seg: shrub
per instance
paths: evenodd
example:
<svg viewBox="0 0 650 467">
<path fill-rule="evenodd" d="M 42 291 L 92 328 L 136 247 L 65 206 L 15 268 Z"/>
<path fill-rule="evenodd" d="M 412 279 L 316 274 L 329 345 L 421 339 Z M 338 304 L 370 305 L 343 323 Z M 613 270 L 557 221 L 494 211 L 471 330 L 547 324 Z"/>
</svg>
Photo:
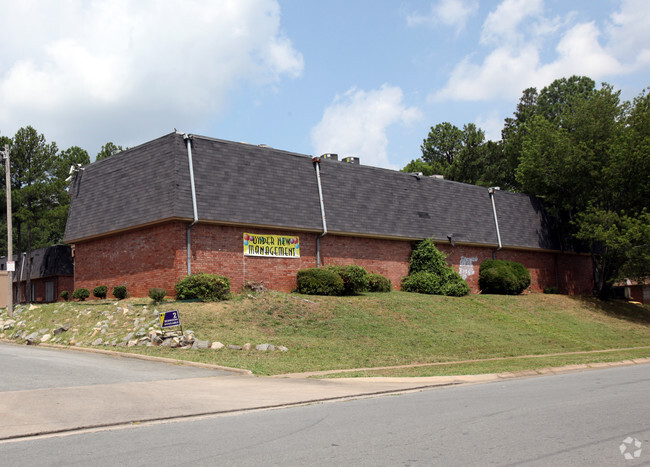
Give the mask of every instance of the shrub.
<svg viewBox="0 0 650 467">
<path fill-rule="evenodd" d="M 481 265 L 479 271 L 479 286 L 482 292 L 488 294 L 497 294 L 514 295 L 521 294 L 526 288 L 530 286 L 531 278 L 527 269 L 521 264 L 516 262 L 503 260 L 486 260 Z"/>
<path fill-rule="evenodd" d="M 409 262 L 409 274 L 425 271 L 442 275 L 450 267 L 445 260 L 445 255 L 436 248 L 433 240 L 430 238 L 419 242 L 413 250 Z"/>
<path fill-rule="evenodd" d="M 123 286 L 117 286 L 113 288 L 113 292 L 112 293 L 116 299 L 121 300 L 125 299 L 128 295 L 126 285 L 121 285 Z"/>
<path fill-rule="evenodd" d="M 299 270 L 297 274 L 297 291 L 300 293 L 315 295 L 326 295 L 333 296 L 342 295 L 344 291 L 344 282 L 340 275 L 328 268 L 310 268 Z"/>
<path fill-rule="evenodd" d="M 367 290 L 371 292 L 390 292 L 392 289 L 392 284 L 390 280 L 384 276 L 376 273 L 372 273 L 367 276 Z"/>
<path fill-rule="evenodd" d="M 90 296 L 90 291 L 84 288 L 80 288 L 73 291 L 72 298 L 74 299 L 78 299 L 81 301 L 83 301 Z"/>
<path fill-rule="evenodd" d="M 402 283 L 402 290 L 408 292 L 412 292 L 430 294 L 441 294 L 441 279 L 439 275 L 430 272 L 423 271 L 417 272 L 403 278 Z"/>
<path fill-rule="evenodd" d="M 228 299 L 230 294 L 230 287 L 229 278 L 213 274 L 201 273 L 196 274 L 188 275 L 176 284 L 175 288 L 177 299 L 182 300 L 187 300 L 196 299 L 204 301 L 218 301 Z"/>
<path fill-rule="evenodd" d="M 457 272 L 450 267 L 445 260 L 445 255 L 436 248 L 432 239 L 425 239 L 417 244 L 413 250 L 409 263 L 409 275 L 402 280 L 402 289 L 408 292 L 412 292 L 452 296 L 465 296 L 471 291 L 468 285 Z"/>
<path fill-rule="evenodd" d="M 347 265 L 345 266 L 328 266 L 327 269 L 339 275 L 343 281 L 344 286 L 343 295 L 353 295 L 365 291 L 367 287 L 367 271 L 362 267 L 355 265 Z"/>
<path fill-rule="evenodd" d="M 162 302 L 164 298 L 167 294 L 167 291 L 161 288 L 154 287 L 154 288 L 149 289 L 148 294 L 148 295 L 152 300 L 154 303 L 158 303 Z"/>
<path fill-rule="evenodd" d="M 107 286 L 103 285 L 96 287 L 93 290 L 93 296 L 100 299 L 105 299 L 107 295 L 108 290 Z"/>
<path fill-rule="evenodd" d="M 67 290 L 63 290 L 60 295 L 65 301 L 68 301 L 69 299 L 69 292 Z"/>
<path fill-rule="evenodd" d="M 545 295 L 546 294 L 559 294 L 559 291 L 557 287 L 553 286 L 548 286 L 550 287 L 545 287 L 543 291 Z"/>
</svg>

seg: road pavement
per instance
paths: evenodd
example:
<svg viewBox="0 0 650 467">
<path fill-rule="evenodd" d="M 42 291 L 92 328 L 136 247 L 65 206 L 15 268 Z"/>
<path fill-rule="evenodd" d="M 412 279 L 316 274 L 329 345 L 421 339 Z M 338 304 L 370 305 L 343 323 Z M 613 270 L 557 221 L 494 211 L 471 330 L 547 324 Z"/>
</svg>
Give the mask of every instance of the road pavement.
<svg viewBox="0 0 650 467">
<path fill-rule="evenodd" d="M 117 426 L 160 420 L 180 419 L 197 416 L 228 413 L 382 394 L 419 390 L 427 388 L 493 381 L 539 374 L 535 372 L 512 374 L 418 378 L 386 378 L 312 379 L 255 377 L 222 370 L 191 367 L 158 362 L 45 348 L 0 344 L 0 441 L 38 435 L 70 432 L 82 429 Z M 589 369 L 585 365 L 545 371 L 546 374 Z M 650 359 L 642 359 L 635 363 L 648 363 Z"/>
</svg>

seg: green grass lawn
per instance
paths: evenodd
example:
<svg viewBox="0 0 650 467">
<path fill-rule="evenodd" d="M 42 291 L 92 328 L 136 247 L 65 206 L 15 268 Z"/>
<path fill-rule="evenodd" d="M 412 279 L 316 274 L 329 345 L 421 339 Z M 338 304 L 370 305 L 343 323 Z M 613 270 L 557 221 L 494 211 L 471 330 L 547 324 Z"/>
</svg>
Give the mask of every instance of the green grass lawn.
<svg viewBox="0 0 650 467">
<path fill-rule="evenodd" d="M 120 312 L 114 301 L 97 301 L 43 305 L 34 310 L 21 312 L 16 319 L 25 321 L 24 330 L 52 329 L 70 320 L 75 325 L 54 343 L 69 344 L 70 340 L 87 346 L 98 336 L 120 340 L 129 332 L 150 326 L 156 319 L 155 311 L 179 309 L 184 330 L 193 330 L 199 339 L 239 345 L 268 343 L 289 347 L 289 352 L 269 352 L 222 350 L 183 350 L 155 347 L 115 347 L 116 350 L 248 369 L 260 375 L 356 368 L 367 368 L 560 353 L 650 346 L 650 307 L 616 301 L 604 302 L 591 298 L 536 294 L 517 296 L 474 295 L 459 298 L 421 295 L 394 291 L 390 293 L 365 294 L 353 297 L 319 297 L 271 292 L 255 296 L 240 295 L 229 301 L 217 303 L 191 303 L 167 302 L 154 307 L 149 300 L 128 300 L 132 307 L 126 311 L 126 302 L 120 302 Z M 420 376 L 496 372 L 650 356 L 648 348 L 619 353 L 560 356 L 541 359 L 514 359 L 455 365 L 440 365 L 396 370 L 368 371 L 336 376 Z M 92 330 L 103 322 L 109 325 L 104 335 Z"/>
</svg>

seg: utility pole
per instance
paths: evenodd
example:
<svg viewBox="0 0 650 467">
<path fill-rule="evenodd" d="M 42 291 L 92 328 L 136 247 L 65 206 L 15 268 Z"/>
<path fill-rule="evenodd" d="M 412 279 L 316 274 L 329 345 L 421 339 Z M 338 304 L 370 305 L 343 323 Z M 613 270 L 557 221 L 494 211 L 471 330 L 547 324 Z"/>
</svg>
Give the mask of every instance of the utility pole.
<svg viewBox="0 0 650 467">
<path fill-rule="evenodd" d="M 10 154 L 9 147 L 6 143 L 2 155 L 2 157 L 5 163 L 6 187 L 7 217 L 7 272 L 8 288 L 7 309 L 9 317 L 13 317 L 13 270 L 15 270 L 15 263 L 13 262 L 12 227 L 12 212 L 11 189 L 10 160 Z M 14 265 L 12 269 L 10 263 Z"/>
</svg>

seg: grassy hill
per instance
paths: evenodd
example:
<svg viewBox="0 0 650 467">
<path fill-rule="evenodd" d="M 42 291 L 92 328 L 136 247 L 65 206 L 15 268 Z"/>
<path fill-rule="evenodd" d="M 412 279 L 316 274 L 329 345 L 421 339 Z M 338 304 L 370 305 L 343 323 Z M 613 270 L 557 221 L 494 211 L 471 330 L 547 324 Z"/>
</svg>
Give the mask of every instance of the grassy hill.
<svg viewBox="0 0 650 467">
<path fill-rule="evenodd" d="M 25 333 L 40 331 L 52 335 L 46 342 L 54 344 L 90 346 L 98 337 L 102 338 L 101 348 L 195 361 L 248 369 L 259 375 L 358 368 L 370 368 L 478 360 L 474 362 L 357 372 L 351 375 L 403 375 L 424 376 L 445 374 L 478 373 L 538 368 L 576 363 L 620 360 L 650 356 L 650 307 L 618 301 L 604 302 L 591 298 L 535 294 L 516 296 L 473 295 L 460 298 L 420 295 L 394 291 L 390 293 L 365 294 L 353 297 L 318 297 L 272 292 L 256 295 L 240 295 L 227 302 L 209 303 L 166 302 L 154 306 L 149 300 L 137 299 L 118 302 L 108 300 L 41 305 L 18 311 L 14 328 L 0 332 L 0 337 L 24 342 Z M 119 345 L 128 334 L 159 327 L 158 311 L 179 310 L 184 330 L 194 331 L 197 339 L 240 345 L 251 343 L 254 350 L 187 350 L 144 346 L 124 347 Z M 543 358 L 510 358 L 515 357 L 629 348 L 625 351 L 548 356 Z M 288 352 L 258 352 L 254 345 L 264 343 L 288 347 Z M 51 331 L 67 323 L 70 329 L 54 337 Z M 8 320 L 4 311 L 0 320 Z"/>
</svg>

